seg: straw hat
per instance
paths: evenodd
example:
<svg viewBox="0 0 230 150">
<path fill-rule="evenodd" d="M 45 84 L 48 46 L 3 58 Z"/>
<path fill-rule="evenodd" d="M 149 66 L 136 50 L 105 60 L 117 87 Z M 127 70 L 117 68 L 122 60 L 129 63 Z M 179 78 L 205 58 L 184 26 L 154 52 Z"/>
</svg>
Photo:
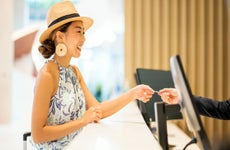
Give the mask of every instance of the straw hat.
<svg viewBox="0 0 230 150">
<path fill-rule="evenodd" d="M 76 9 L 75 9 L 74 5 L 71 1 L 67 0 L 64 0 L 64 1 L 56 3 L 52 6 L 51 7 L 48 12 L 46 21 L 47 21 L 48 28 L 41 34 L 40 39 L 40 43 L 43 43 L 49 36 L 52 31 L 61 26 L 69 22 L 76 21 L 78 20 L 83 22 L 83 25 L 86 31 L 93 23 L 93 19 L 88 17 L 84 17 L 80 16 Z"/>
</svg>

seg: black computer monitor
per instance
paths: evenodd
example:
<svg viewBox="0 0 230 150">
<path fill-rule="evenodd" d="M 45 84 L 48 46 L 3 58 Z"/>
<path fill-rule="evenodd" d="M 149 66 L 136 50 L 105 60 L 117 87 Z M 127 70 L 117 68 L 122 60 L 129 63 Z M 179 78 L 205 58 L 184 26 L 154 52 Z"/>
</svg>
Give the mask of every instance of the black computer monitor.
<svg viewBox="0 0 230 150">
<path fill-rule="evenodd" d="M 147 68 L 137 68 L 136 71 L 136 80 L 137 84 L 144 84 L 148 85 L 153 89 L 156 91 L 160 90 L 164 88 L 170 87 L 174 87 L 174 85 L 170 70 L 149 69 Z M 146 122 L 149 122 L 150 120 L 155 121 L 155 112 L 154 103 L 157 102 L 161 101 L 162 102 L 161 98 L 158 94 L 154 94 L 150 100 L 149 102 L 145 103 L 138 101 L 139 105 L 139 107 Z M 167 115 L 167 120 L 182 119 L 182 115 L 180 111 L 180 107 L 179 105 L 176 107 L 172 107 L 176 109 L 175 110 Z"/>
<path fill-rule="evenodd" d="M 177 90 L 179 98 L 179 102 L 182 111 L 185 116 L 186 121 L 188 128 L 193 134 L 197 141 L 198 147 L 202 150 L 210 150 L 211 148 L 210 142 L 203 127 L 199 113 L 194 101 L 192 93 L 182 65 L 182 63 L 179 55 L 175 55 L 170 58 L 170 65 L 172 76 L 174 83 L 175 87 Z"/>
</svg>

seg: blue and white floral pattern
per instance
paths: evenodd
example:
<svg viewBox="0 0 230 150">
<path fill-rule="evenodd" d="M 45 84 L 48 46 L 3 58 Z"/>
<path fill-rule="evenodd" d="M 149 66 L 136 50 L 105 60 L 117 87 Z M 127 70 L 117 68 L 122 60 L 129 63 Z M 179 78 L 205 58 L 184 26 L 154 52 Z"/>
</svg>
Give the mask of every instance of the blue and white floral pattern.
<svg viewBox="0 0 230 150">
<path fill-rule="evenodd" d="M 47 122 L 46 124 L 50 126 L 51 125 L 58 125 L 63 124 L 72 120 L 76 120 L 78 118 L 82 117 L 85 112 L 85 98 L 79 82 L 73 69 L 72 66 L 67 67 L 63 67 L 58 64 L 59 70 L 59 82 L 57 91 L 55 95 L 51 98 Z M 70 142 L 82 129 L 80 129 L 75 132 L 68 135 L 60 139 L 48 142 L 37 144 L 33 144 L 37 149 L 42 150 L 60 150 Z"/>
</svg>

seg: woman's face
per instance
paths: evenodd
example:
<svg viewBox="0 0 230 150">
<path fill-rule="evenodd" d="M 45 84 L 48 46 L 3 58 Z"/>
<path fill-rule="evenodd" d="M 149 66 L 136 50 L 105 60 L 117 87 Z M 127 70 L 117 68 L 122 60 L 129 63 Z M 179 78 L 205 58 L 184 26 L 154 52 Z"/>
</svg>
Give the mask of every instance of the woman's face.
<svg viewBox="0 0 230 150">
<path fill-rule="evenodd" d="M 85 33 L 83 25 L 84 24 L 80 21 L 74 21 L 76 22 L 72 22 L 70 26 L 68 28 L 66 33 L 64 33 L 65 35 L 63 41 L 66 45 L 68 50 L 68 54 L 72 57 L 76 57 L 75 58 L 80 56 L 84 42 L 85 42 L 85 38 L 84 33 Z"/>
</svg>

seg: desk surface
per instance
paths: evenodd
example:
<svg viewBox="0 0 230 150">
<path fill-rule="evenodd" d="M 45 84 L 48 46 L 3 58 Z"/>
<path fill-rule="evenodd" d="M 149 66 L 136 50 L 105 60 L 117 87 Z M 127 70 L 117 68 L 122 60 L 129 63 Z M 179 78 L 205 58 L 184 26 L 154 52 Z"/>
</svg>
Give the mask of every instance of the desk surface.
<svg viewBox="0 0 230 150">
<path fill-rule="evenodd" d="M 75 149 L 77 148 L 87 150 L 139 150 L 143 149 L 148 150 L 158 149 L 160 150 L 161 148 L 158 143 L 151 134 L 146 127 L 142 124 L 125 123 L 115 122 L 110 122 L 102 121 L 98 124 L 89 124 L 78 137 L 75 138 L 72 142 L 67 148 L 68 150 L 71 149 Z"/>
<path fill-rule="evenodd" d="M 175 145 L 176 146 L 170 149 L 171 150 L 182 150 L 185 146 L 186 144 L 190 142 L 191 138 L 182 131 L 178 126 L 173 123 L 170 122 L 170 120 L 167 124 L 168 139 L 168 143 L 171 145 Z M 200 150 L 198 146 L 196 144 L 192 144 L 190 145 L 185 149 L 188 150 Z"/>
<path fill-rule="evenodd" d="M 138 150 L 142 149 L 147 150 L 160 150 L 162 149 L 158 142 L 154 137 L 147 126 L 135 102 L 132 102 L 115 114 L 107 118 L 103 119 L 98 123 L 94 123 L 87 125 L 79 135 L 75 137 L 75 139 L 65 148 L 68 150 L 74 150 L 76 149 L 87 150 Z M 178 145 L 172 150 L 182 149 L 191 139 L 181 130 L 175 125 L 169 122 L 168 127 L 169 138 L 169 144 Z M 193 150 L 198 150 L 198 147 L 194 144 L 187 148 L 188 150 L 192 149 Z"/>
<path fill-rule="evenodd" d="M 66 148 L 66 149 L 70 150 L 78 148 L 80 149 L 89 150 L 138 150 L 142 149 L 149 150 L 157 149 L 162 150 L 158 142 L 157 142 L 145 123 L 138 108 L 135 102 L 131 103 L 115 114 L 111 116 L 100 121 L 100 123 L 93 123 L 86 126 L 83 130 Z"/>
</svg>

